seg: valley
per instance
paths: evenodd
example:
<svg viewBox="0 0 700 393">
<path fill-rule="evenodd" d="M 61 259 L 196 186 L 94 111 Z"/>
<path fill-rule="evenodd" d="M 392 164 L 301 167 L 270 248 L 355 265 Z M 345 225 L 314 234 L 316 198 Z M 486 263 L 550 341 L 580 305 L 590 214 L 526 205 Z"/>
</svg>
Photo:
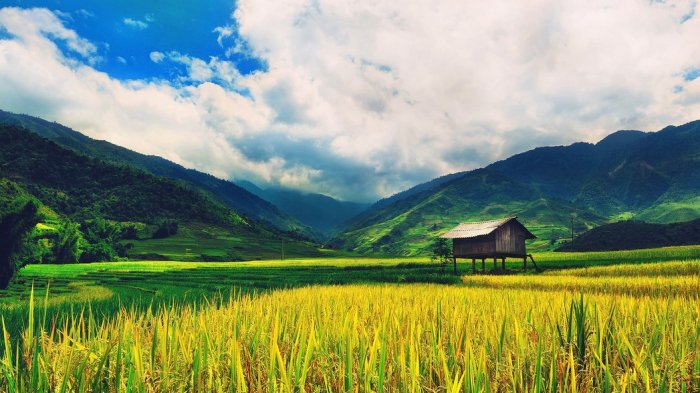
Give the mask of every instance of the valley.
<svg viewBox="0 0 700 393">
<path fill-rule="evenodd" d="M 651 1 L 516 1 L 266 0 L 96 1 L 0 0 L 0 393 L 700 393 L 700 17 L 697 0 Z"/>
<path fill-rule="evenodd" d="M 153 156 L 144 156 L 42 120 L 3 112 L 0 124 L 0 227 L 10 241 L 3 256 L 12 281 L 0 291 L 3 337 L 1 345 L 2 391 L 316 391 L 322 386 L 329 391 L 443 390 L 452 391 L 539 391 L 640 390 L 693 391 L 700 383 L 697 333 L 700 253 L 697 235 L 696 176 L 699 126 L 695 123 L 654 133 L 618 132 L 598 143 L 536 149 L 482 168 L 437 178 L 370 205 L 341 201 L 322 195 L 218 179 Z M 460 259 L 453 273 L 451 258 L 435 258 L 438 237 L 461 222 L 515 215 L 538 237 L 526 244 L 539 269 L 522 272 L 522 259 L 515 258 L 472 273 L 471 261 Z M 659 151 L 674 149 L 673 161 Z M 575 230 L 574 253 L 569 235 Z"/>
</svg>

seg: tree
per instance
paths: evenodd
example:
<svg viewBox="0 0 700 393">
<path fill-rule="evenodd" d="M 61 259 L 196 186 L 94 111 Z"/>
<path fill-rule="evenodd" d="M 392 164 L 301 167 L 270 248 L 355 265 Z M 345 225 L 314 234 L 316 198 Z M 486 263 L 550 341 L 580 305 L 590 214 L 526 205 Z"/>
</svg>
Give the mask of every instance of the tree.
<svg viewBox="0 0 700 393">
<path fill-rule="evenodd" d="M 123 226 L 122 228 L 121 239 L 130 240 L 138 240 L 139 238 L 138 234 L 138 230 L 135 225 L 131 225 Z"/>
<path fill-rule="evenodd" d="M 84 237 L 85 243 L 83 247 L 83 252 L 80 258 L 80 262 L 88 262 L 111 261 L 115 260 L 117 256 L 125 256 L 125 251 L 119 242 L 123 233 L 122 228 L 119 224 L 110 222 L 97 215 L 95 218 L 82 222 L 80 226 Z M 120 250 L 124 250 L 123 255 L 120 255 Z"/>
<path fill-rule="evenodd" d="M 0 289 L 6 288 L 14 274 L 25 262 L 20 258 L 17 258 L 17 254 L 26 236 L 36 224 L 38 221 L 37 213 L 38 209 L 37 203 L 32 200 L 26 200 L 22 198 L 10 204 L 9 208 L 0 211 Z"/>
<path fill-rule="evenodd" d="M 77 223 L 69 221 L 62 226 L 58 232 L 56 242 L 54 248 L 54 255 L 57 263 L 75 263 L 79 261 L 82 251 L 80 247 L 83 239 Z"/>
<path fill-rule="evenodd" d="M 96 243 L 91 243 L 85 246 L 83 251 L 80 256 L 80 262 L 90 262 L 111 261 L 115 260 L 117 254 L 115 249 L 106 240 L 101 240 Z"/>
<path fill-rule="evenodd" d="M 437 262 L 441 264 L 444 273 L 445 266 L 452 260 L 452 250 L 449 244 L 448 239 L 444 238 L 438 238 L 433 245 L 432 249 L 432 253 L 431 260 Z"/>
<path fill-rule="evenodd" d="M 178 222 L 171 220 L 165 220 L 160 222 L 155 232 L 153 233 L 152 238 L 155 239 L 166 238 L 177 234 L 179 225 Z"/>
</svg>

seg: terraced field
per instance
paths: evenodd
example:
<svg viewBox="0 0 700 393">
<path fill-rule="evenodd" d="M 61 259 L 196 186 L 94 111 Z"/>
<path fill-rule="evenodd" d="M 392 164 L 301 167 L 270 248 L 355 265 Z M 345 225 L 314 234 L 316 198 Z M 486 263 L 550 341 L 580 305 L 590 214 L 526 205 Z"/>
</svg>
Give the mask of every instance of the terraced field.
<svg viewBox="0 0 700 393">
<path fill-rule="evenodd" d="M 441 273 L 443 268 L 425 259 L 340 259 L 219 263 L 135 262 L 55 266 L 29 266 L 1 301 L 4 335 L 0 357 L 0 391 L 334 391 L 421 391 L 476 392 L 529 391 L 536 392 L 603 391 L 693 392 L 700 390 L 700 260 L 695 247 L 612 253 L 536 255 L 546 272 L 499 276 L 466 274 L 472 266 L 462 263 L 459 277 Z M 35 285 L 38 301 L 31 298 L 31 282 Z M 48 282 L 52 289 L 44 299 L 44 287 Z"/>
<path fill-rule="evenodd" d="M 38 292 L 43 292 L 49 282 L 51 287 L 51 298 L 53 303 L 95 301 L 103 298 L 91 296 L 92 291 L 103 294 L 109 292 L 119 296 L 124 303 L 140 298 L 162 300 L 186 298 L 192 300 L 198 296 L 226 293 L 234 287 L 246 291 L 296 287 L 317 284 L 384 283 L 418 282 L 449 283 L 455 284 L 460 282 L 459 278 L 444 273 L 451 271 L 451 267 L 432 263 L 429 258 L 414 257 L 408 258 L 351 258 L 345 257 L 237 262 L 189 262 L 155 261 L 117 262 L 65 265 L 29 265 L 24 268 L 9 289 L 0 293 L 0 307 L 19 306 L 27 299 L 33 285 Z M 547 271 L 557 272 L 562 269 L 625 264 L 653 263 L 671 261 L 687 261 L 700 259 L 700 246 L 686 246 L 641 250 L 589 253 L 562 253 L 556 252 L 538 253 L 534 255 L 539 267 Z M 460 275 L 471 274 L 471 261 L 459 260 L 458 271 Z M 508 259 L 507 268 L 517 272 L 522 268 L 522 262 Z M 660 275 L 674 274 L 675 269 L 664 269 Z"/>
</svg>

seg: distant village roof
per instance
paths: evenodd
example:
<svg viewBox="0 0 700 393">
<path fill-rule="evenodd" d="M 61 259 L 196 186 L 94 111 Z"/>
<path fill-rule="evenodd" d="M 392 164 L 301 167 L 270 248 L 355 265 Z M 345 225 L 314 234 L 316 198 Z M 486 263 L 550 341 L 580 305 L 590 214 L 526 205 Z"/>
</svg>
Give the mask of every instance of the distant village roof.
<svg viewBox="0 0 700 393">
<path fill-rule="evenodd" d="M 461 223 L 456 227 L 441 236 L 443 238 L 473 238 L 479 236 L 489 235 L 502 226 L 513 220 L 524 229 L 529 236 L 528 238 L 535 238 L 535 236 L 520 223 L 517 221 L 517 217 L 513 216 L 495 220 Z"/>
</svg>

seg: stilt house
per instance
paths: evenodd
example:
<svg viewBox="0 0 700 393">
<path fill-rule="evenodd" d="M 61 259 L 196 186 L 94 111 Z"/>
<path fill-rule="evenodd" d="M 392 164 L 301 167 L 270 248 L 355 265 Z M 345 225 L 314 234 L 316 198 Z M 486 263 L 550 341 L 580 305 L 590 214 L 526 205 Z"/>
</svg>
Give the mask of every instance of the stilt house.
<svg viewBox="0 0 700 393">
<path fill-rule="evenodd" d="M 482 263 L 482 271 L 485 271 L 485 260 L 493 257 L 494 269 L 497 269 L 497 259 L 501 259 L 503 269 L 505 270 L 505 259 L 510 257 L 523 259 L 524 269 L 527 269 L 527 257 L 533 258 L 527 254 L 525 240 L 537 238 L 514 216 L 496 220 L 462 223 L 440 237 L 452 239 L 453 243 L 453 253 L 454 269 L 456 274 L 456 258 L 463 258 L 472 259 L 473 271 L 476 272 L 476 260 L 480 259 Z"/>
</svg>

